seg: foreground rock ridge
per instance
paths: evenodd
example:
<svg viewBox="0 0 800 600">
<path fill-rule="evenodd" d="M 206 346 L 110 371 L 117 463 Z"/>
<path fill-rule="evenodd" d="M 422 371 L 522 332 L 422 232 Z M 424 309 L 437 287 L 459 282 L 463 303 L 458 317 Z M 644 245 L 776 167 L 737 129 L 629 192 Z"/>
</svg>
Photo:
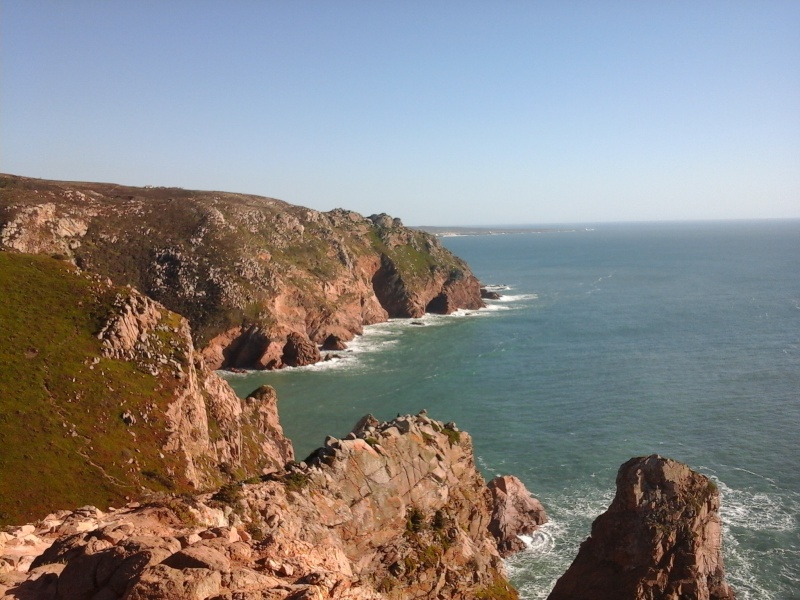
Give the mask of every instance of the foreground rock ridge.
<svg viewBox="0 0 800 600">
<path fill-rule="evenodd" d="M 430 419 L 424 412 L 383 423 L 366 416 L 345 439 L 330 438 L 304 462 L 292 466 L 288 471 L 221 488 L 217 493 L 198 496 L 167 496 L 144 505 L 132 504 L 103 512 L 93 507 L 53 513 L 39 522 L 0 534 L 0 597 L 52 600 L 113 599 L 139 600 L 160 598 L 261 600 L 266 599 L 516 598 L 516 592 L 507 584 L 497 546 L 503 541 L 491 536 L 492 495 L 474 465 L 471 438 L 455 426 Z M 529 493 L 523 488 L 513 487 L 519 506 L 531 501 Z M 529 531 L 535 524 L 516 518 L 515 525 Z M 513 524 L 501 523 L 495 526 L 514 536 Z"/>
<path fill-rule="evenodd" d="M 401 222 L 386 215 L 364 216 L 342 209 L 322 213 L 273 199 L 241 194 L 193 191 L 176 188 L 137 188 L 109 184 L 48 181 L 0 174 L 0 249 L 57 256 L 121 285 L 130 285 L 190 320 L 195 342 L 210 368 L 276 368 L 313 363 L 321 358 L 317 346 L 330 338 L 346 342 L 368 325 L 394 317 L 418 317 L 426 312 L 443 313 L 482 307 L 480 285 L 465 263 L 446 250 L 433 235 L 403 227 Z"/>
<path fill-rule="evenodd" d="M 719 494 L 714 482 L 676 461 L 653 455 L 632 459 L 621 466 L 617 476 L 617 493 L 608 510 L 593 522 L 591 536 L 581 546 L 577 557 L 568 570 L 558 581 L 548 600 L 732 600 L 735 594 L 725 582 L 721 550 L 721 525 L 719 515 Z"/>
</svg>

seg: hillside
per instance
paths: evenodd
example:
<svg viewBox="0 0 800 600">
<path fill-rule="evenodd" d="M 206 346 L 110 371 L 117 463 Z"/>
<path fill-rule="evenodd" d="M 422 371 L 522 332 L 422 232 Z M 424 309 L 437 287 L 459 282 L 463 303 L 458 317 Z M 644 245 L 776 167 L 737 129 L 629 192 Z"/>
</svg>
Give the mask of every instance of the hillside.
<svg viewBox="0 0 800 600">
<path fill-rule="evenodd" d="M 130 285 L 190 320 L 195 342 L 211 367 L 277 368 L 320 360 L 316 347 L 328 338 L 345 342 L 363 330 L 363 326 L 395 317 L 417 317 L 426 312 L 449 313 L 459 308 L 481 308 L 479 284 L 465 263 L 446 250 L 433 235 L 404 227 L 400 221 L 384 215 L 363 216 L 341 209 L 323 213 L 273 199 L 241 194 L 193 191 L 174 188 L 137 188 L 108 184 L 47 181 L 0 174 L 0 249 L 53 255 L 72 262 L 84 270 L 110 278 L 116 285 Z"/>
<path fill-rule="evenodd" d="M 224 381 L 208 370 L 195 352 L 186 320 L 130 289 L 117 287 L 99 277 L 81 273 L 71 264 L 45 256 L 0 252 L 0 447 L 0 524 L 24 521 L 62 507 L 91 503 L 100 506 L 118 505 L 149 491 L 184 492 L 213 486 L 236 477 L 260 473 L 265 466 L 281 467 L 293 455 L 279 428 L 259 426 L 259 410 L 238 399 Z"/>
</svg>

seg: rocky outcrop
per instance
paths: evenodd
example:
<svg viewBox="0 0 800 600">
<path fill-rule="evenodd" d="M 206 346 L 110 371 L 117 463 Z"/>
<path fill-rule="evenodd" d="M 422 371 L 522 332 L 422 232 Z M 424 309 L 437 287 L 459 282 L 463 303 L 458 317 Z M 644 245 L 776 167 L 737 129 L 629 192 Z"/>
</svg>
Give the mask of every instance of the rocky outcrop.
<svg viewBox="0 0 800 600">
<path fill-rule="evenodd" d="M 322 350 L 327 351 L 337 351 L 344 350 L 348 347 L 344 340 L 333 334 L 330 334 L 324 341 L 321 347 Z"/>
<path fill-rule="evenodd" d="M 0 396 L 6 418 L 0 419 L 0 440 L 4 440 L 0 469 L 0 525 L 34 517 L 60 507 L 92 503 L 102 508 L 157 491 L 180 493 L 215 488 L 224 482 L 279 470 L 294 454 L 278 423 L 275 391 L 265 389 L 242 401 L 229 385 L 207 366 L 195 350 L 187 320 L 131 288 L 120 288 L 97 276 L 78 271 L 73 265 L 45 256 L 0 251 L 0 309 L 5 343 L 0 346 Z"/>
<path fill-rule="evenodd" d="M 220 483 L 220 470 L 253 474 L 278 469 L 294 458 L 291 443 L 285 438 L 277 417 L 277 398 L 273 389 L 266 386 L 257 390 L 244 401 L 237 397 L 230 386 L 206 366 L 195 352 L 187 320 L 169 311 L 156 302 L 130 288 L 124 293 L 118 293 L 114 303 L 114 310 L 98 334 L 105 357 L 137 363 L 142 370 L 159 377 L 165 372 L 175 378 L 173 398 L 164 409 L 166 439 L 160 451 L 182 455 L 183 475 L 195 489 L 202 489 Z M 137 422 L 145 427 L 150 417 L 145 413 L 138 422 L 134 413 L 129 415 L 130 431 L 135 434 Z M 209 427 L 209 423 L 214 423 L 214 432 Z"/>
<path fill-rule="evenodd" d="M 558 581 L 548 600 L 645 600 L 732 600 L 735 594 L 725 582 L 721 551 L 721 530 L 719 514 L 719 495 L 715 485 L 706 477 L 675 461 L 653 455 L 633 459 L 622 465 L 617 476 L 617 493 L 608 510 L 593 522 L 591 536 L 582 544 L 577 557 L 568 570 Z"/>
<path fill-rule="evenodd" d="M 167 497 L 144 506 L 133 504 L 105 513 L 91 507 L 51 514 L 34 526 L 14 529 L 0 540 L 0 598 L 85 599 L 225 598 L 254 599 L 322 599 L 363 600 L 421 598 L 462 599 L 517 596 L 503 576 L 503 566 L 488 528 L 492 511 L 491 496 L 474 466 L 470 435 L 420 414 L 382 423 L 368 419 L 343 440 L 331 438 L 314 455 L 285 474 L 276 474 L 259 482 L 226 486 L 214 494 L 194 497 Z"/>
<path fill-rule="evenodd" d="M 534 533 L 539 526 L 547 522 L 546 512 L 540 501 L 534 498 L 519 479 L 513 476 L 500 476 L 491 480 L 487 486 L 492 496 L 492 514 L 488 529 L 496 539 L 499 553 L 504 557 L 525 549 L 525 543 L 519 536 L 529 536 Z"/>
<path fill-rule="evenodd" d="M 300 334 L 294 332 L 288 335 L 286 344 L 283 350 L 283 359 L 286 365 L 295 367 L 309 365 L 318 362 L 321 358 L 320 352 L 316 344 L 315 344 Z"/>
<path fill-rule="evenodd" d="M 136 188 L 107 184 L 54 182 L 0 174 L 0 249 L 57 255 L 120 285 L 130 285 L 188 319 L 205 361 L 213 369 L 224 367 L 272 369 L 321 358 L 312 352 L 291 355 L 297 347 L 321 343 L 332 334 L 345 343 L 363 331 L 363 327 L 394 317 L 417 317 L 426 312 L 449 313 L 460 308 L 482 308 L 479 285 L 466 264 L 446 250 L 434 236 L 404 227 L 401 221 L 385 215 L 364 216 L 340 209 L 323 213 L 271 199 L 247 195 L 192 191 L 173 188 Z"/>
</svg>

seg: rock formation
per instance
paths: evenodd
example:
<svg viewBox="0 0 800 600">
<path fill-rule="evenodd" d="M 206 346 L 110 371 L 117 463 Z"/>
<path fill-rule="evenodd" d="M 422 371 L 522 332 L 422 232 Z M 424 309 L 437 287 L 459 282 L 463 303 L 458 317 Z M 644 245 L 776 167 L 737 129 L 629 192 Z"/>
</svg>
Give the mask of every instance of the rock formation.
<svg viewBox="0 0 800 600">
<path fill-rule="evenodd" d="M 474 465 L 470 435 L 420 414 L 382 423 L 367 419 L 343 440 L 328 438 L 325 445 L 291 471 L 251 483 L 225 486 L 218 493 L 194 497 L 166 497 L 143 506 L 135 504 L 104 512 L 91 507 L 55 513 L 34 525 L 11 529 L 0 540 L 0 597 L 43 600 L 118 599 L 135 600 L 173 598 L 204 600 L 208 598 L 267 599 L 335 599 L 364 600 L 417 598 L 472 598 L 517 597 L 503 576 L 503 566 L 488 528 L 492 512 L 491 496 Z"/>
<path fill-rule="evenodd" d="M 137 188 L 106 184 L 56 182 L 0 174 L 0 249 L 56 255 L 122 285 L 130 285 L 188 319 L 206 362 L 211 368 L 274 368 L 321 359 L 317 354 L 296 349 L 320 344 L 332 334 L 345 343 L 362 332 L 364 326 L 395 317 L 417 317 L 426 312 L 449 313 L 460 308 L 481 308 L 480 286 L 466 264 L 446 250 L 434 236 L 404 227 L 401 222 L 386 215 L 363 216 L 341 209 L 323 213 L 272 199 L 246 195 L 164 188 Z"/>
<path fill-rule="evenodd" d="M 113 309 L 106 323 L 97 335 L 102 342 L 102 355 L 108 358 L 133 362 L 143 371 L 157 377 L 167 374 L 174 377 L 173 397 L 164 410 L 164 428 L 167 435 L 160 452 L 182 455 L 183 476 L 194 489 L 203 489 L 221 482 L 220 468 L 231 473 L 254 474 L 281 469 L 294 455 L 290 441 L 284 437 L 277 415 L 277 396 L 272 388 L 264 386 L 242 401 L 228 384 L 206 366 L 203 360 L 194 350 L 192 338 L 187 320 L 169 311 L 156 302 L 130 288 L 116 295 Z M 135 434 L 137 428 L 135 414 L 130 414 L 129 431 Z M 140 427 L 154 417 L 142 412 Z M 214 423 L 215 431 L 210 430 L 209 423 Z"/>
<path fill-rule="evenodd" d="M 520 480 L 513 476 L 501 476 L 493 479 L 487 484 L 492 496 L 492 517 L 488 528 L 497 541 L 498 550 L 503 557 L 525 549 L 525 544 L 519 536 L 530 535 L 541 525 L 547 522 L 546 512 L 541 503 L 531 495 Z"/>
<path fill-rule="evenodd" d="M 103 507 L 154 491 L 193 491 L 216 487 L 226 481 L 281 469 L 294 453 L 278 422 L 275 391 L 263 388 L 244 400 L 238 398 L 228 384 L 209 369 L 195 349 L 187 320 L 131 288 L 119 288 L 95 276 L 79 272 L 69 264 L 43 256 L 0 252 L 0 313 L 4 314 L 3 340 L 19 340 L 24 343 L 0 345 L 2 413 L 14 417 L 0 420 L 0 439 L 4 448 L 0 469 L 0 523 L 12 523 L 59 507 L 91 502 Z"/>
<path fill-rule="evenodd" d="M 715 485 L 706 477 L 675 461 L 654 455 L 629 460 L 618 470 L 616 495 L 608 510 L 593 522 L 591 536 L 581 546 L 577 557 L 568 570 L 558 581 L 548 600 L 733 600 L 734 593 L 725 582 L 721 551 L 721 530 L 719 514 L 719 495 Z"/>
</svg>

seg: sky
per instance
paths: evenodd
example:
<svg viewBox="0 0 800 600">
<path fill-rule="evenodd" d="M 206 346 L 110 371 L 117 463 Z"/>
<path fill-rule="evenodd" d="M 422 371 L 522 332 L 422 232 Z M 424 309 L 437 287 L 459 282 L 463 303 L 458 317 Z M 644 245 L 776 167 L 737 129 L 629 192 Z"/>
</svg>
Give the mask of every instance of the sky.
<svg viewBox="0 0 800 600">
<path fill-rule="evenodd" d="M 258 194 L 321 210 L 343 207 L 367 215 L 386 212 L 410 225 L 514 225 L 705 219 L 800 218 L 800 1 L 773 1 L 431 0 L 373 1 L 169 0 L 0 0 L 0 172 L 50 179 L 167 186 Z"/>
</svg>

